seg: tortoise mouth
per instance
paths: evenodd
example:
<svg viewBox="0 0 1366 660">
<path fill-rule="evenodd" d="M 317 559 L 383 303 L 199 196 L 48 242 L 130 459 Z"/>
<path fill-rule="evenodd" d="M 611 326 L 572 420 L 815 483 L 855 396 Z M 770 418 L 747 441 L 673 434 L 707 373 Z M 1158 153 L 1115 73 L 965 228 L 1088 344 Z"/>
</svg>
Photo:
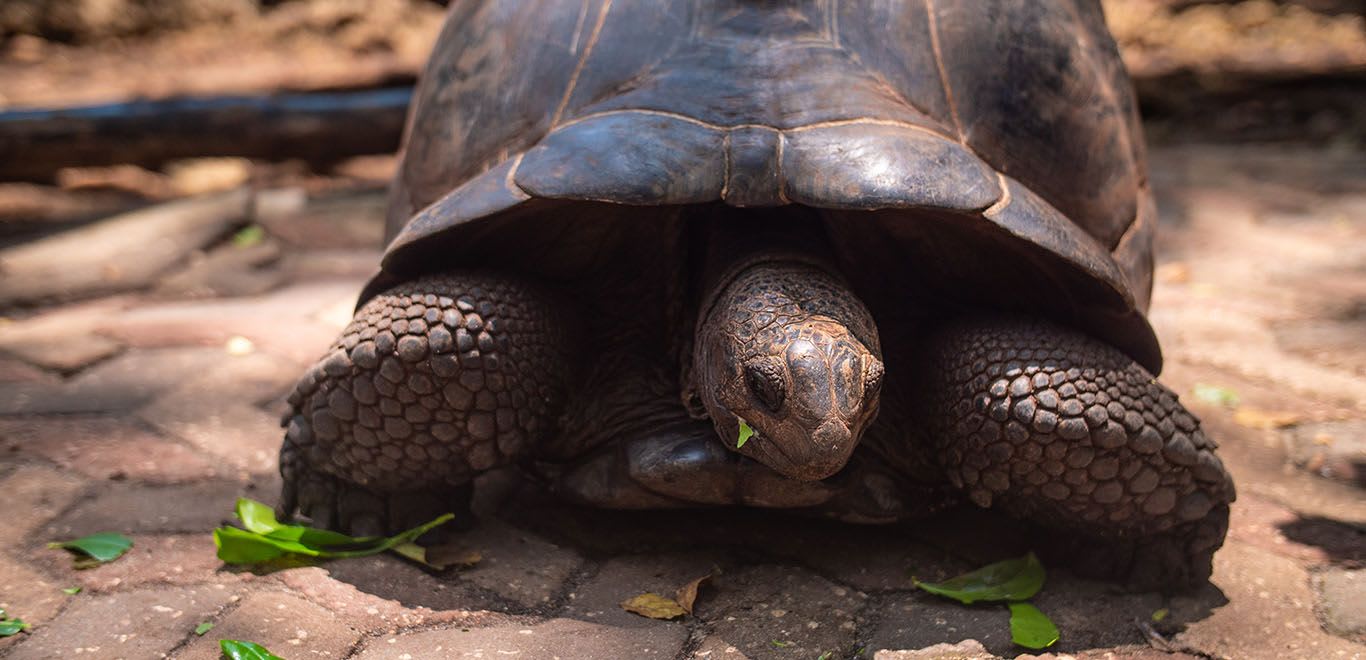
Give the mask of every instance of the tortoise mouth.
<svg viewBox="0 0 1366 660">
<path fill-rule="evenodd" d="M 834 475 L 844 468 L 857 444 L 857 439 L 848 427 L 838 422 L 827 422 L 810 433 L 790 434 L 795 437 L 777 438 L 770 437 L 746 422 L 753 432 L 742 445 L 733 449 L 738 452 L 759 462 L 787 478 L 803 481 L 818 481 Z M 736 416 L 737 420 L 743 421 L 742 417 Z"/>
</svg>

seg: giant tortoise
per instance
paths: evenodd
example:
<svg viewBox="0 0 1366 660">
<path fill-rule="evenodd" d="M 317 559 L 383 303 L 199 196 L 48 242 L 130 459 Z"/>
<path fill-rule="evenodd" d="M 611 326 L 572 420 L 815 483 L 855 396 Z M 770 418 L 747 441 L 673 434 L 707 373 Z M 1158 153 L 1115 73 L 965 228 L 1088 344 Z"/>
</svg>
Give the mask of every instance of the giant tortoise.
<svg viewBox="0 0 1366 660">
<path fill-rule="evenodd" d="M 1161 350 L 1145 315 L 1150 292 L 1155 215 L 1133 94 L 1098 4 L 1089 0 L 586 0 L 575 2 L 467 1 L 454 5 L 417 90 L 391 200 L 383 265 L 362 292 L 353 322 L 293 390 L 281 458 L 284 512 L 355 533 L 383 533 L 462 505 L 480 472 L 515 463 L 545 476 L 555 491 L 582 503 L 624 509 L 734 505 L 791 509 L 857 522 L 886 522 L 921 516 L 960 500 L 999 510 L 1102 557 L 1113 575 L 1143 586 L 1179 587 L 1204 580 L 1224 536 L 1235 487 L 1198 422 L 1154 376 L 1161 369 Z"/>
</svg>

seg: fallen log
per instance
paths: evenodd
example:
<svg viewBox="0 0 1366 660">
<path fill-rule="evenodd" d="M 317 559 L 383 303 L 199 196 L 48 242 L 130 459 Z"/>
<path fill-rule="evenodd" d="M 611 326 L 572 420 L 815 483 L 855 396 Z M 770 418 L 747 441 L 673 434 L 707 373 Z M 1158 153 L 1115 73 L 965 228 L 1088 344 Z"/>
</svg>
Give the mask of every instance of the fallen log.
<svg viewBox="0 0 1366 660">
<path fill-rule="evenodd" d="M 153 168 L 173 159 L 203 156 L 236 156 L 272 160 L 301 159 L 321 166 L 353 156 L 393 152 L 398 146 L 412 89 L 404 87 L 351 92 L 165 99 L 69 108 L 0 111 L 0 180 L 50 181 L 62 167 L 132 164 Z"/>
</svg>

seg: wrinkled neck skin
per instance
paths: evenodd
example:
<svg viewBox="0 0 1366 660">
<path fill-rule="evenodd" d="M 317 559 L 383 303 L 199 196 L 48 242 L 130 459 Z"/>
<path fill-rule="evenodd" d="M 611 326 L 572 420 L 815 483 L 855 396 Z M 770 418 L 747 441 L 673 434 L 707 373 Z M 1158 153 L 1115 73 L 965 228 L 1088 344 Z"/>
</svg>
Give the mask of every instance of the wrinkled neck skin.
<svg viewBox="0 0 1366 660">
<path fill-rule="evenodd" d="M 752 255 L 735 265 L 729 277 L 721 278 L 701 314 L 694 343 L 691 373 L 693 392 L 728 448 L 755 459 L 791 479 L 820 480 L 835 474 L 845 465 L 867 427 L 876 416 L 883 369 L 881 349 L 871 314 L 846 285 L 818 262 L 785 252 Z M 741 419 L 755 432 L 737 449 Z"/>
</svg>

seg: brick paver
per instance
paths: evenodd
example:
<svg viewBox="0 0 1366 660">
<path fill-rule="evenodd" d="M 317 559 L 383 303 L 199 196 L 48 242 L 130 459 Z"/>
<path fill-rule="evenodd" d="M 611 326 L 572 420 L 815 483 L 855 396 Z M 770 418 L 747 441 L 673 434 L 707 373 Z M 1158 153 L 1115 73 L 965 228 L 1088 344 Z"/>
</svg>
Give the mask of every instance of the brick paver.
<svg viewBox="0 0 1366 660">
<path fill-rule="evenodd" d="M 46 625 L 34 628 L 30 638 L 13 647 L 7 657 L 17 660 L 43 660 L 72 657 L 137 659 L 162 657 L 190 637 L 196 625 L 212 616 L 235 596 L 232 588 L 219 584 L 206 584 L 190 587 L 141 589 L 75 599 L 59 618 Z"/>
<path fill-rule="evenodd" d="M 429 657 L 460 658 L 496 658 L 508 656 L 533 660 L 550 660 L 558 658 L 674 658 L 683 647 L 687 631 L 679 627 L 646 631 L 616 628 L 569 619 L 558 618 L 535 624 L 513 624 L 482 628 L 449 628 L 376 638 L 369 641 L 357 657 L 362 660 L 410 660 Z"/>
<path fill-rule="evenodd" d="M 247 595 L 207 633 L 194 639 L 175 656 L 188 660 L 216 660 L 220 659 L 219 640 L 225 639 L 253 641 L 284 657 L 303 659 L 344 658 L 361 637 L 361 633 L 352 628 L 343 618 L 319 606 L 293 595 L 279 592 L 261 592 Z"/>
<path fill-rule="evenodd" d="M 81 417 L 61 416 L 0 419 L 0 446 L 19 455 L 46 461 L 63 469 L 93 479 L 128 479 L 149 483 L 173 483 L 199 480 L 219 475 L 219 467 L 199 453 L 160 435 L 147 425 L 121 416 L 98 415 Z"/>
<path fill-rule="evenodd" d="M 851 526 L 768 511 L 612 512 L 580 509 L 550 496 L 511 468 L 481 478 L 474 505 L 481 521 L 454 540 L 484 557 L 472 568 L 433 573 L 390 555 L 282 569 L 224 567 L 215 557 L 209 530 L 229 518 L 236 496 L 275 502 L 280 484 L 274 468 L 283 395 L 345 322 L 375 250 L 300 254 L 286 286 L 264 294 L 183 302 L 138 294 L 40 309 L 0 324 L 0 489 L 7 507 L 0 529 L 0 606 L 35 625 L 30 632 L 0 641 L 0 657 L 215 657 L 217 639 L 232 636 L 260 641 L 285 658 L 818 658 L 933 658 L 1015 656 L 1003 607 L 964 607 L 915 590 L 911 577 L 935 580 L 1029 549 L 1020 527 L 968 507 L 918 523 L 891 527 Z M 1164 380 L 1201 416 L 1240 486 L 1227 541 L 1210 585 L 1183 595 L 1127 594 L 1110 584 L 1079 579 L 1057 565 L 1035 602 L 1057 622 L 1063 638 L 1046 658 L 1350 658 L 1363 656 L 1366 499 L 1355 471 L 1366 462 L 1359 434 L 1366 417 L 1366 367 L 1359 339 L 1366 185 L 1345 175 L 1325 151 L 1300 154 L 1297 168 L 1247 149 L 1154 149 L 1154 178 L 1164 212 L 1153 320 L 1168 352 Z M 66 553 L 45 548 L 46 542 L 102 530 L 129 532 L 136 544 L 125 557 L 91 570 L 75 572 Z M 622 611 L 619 602 L 649 590 L 664 594 L 701 575 L 712 575 L 690 617 L 657 622 Z M 1231 388 L 1251 409 L 1294 414 L 1285 427 L 1253 428 L 1235 410 L 1191 396 L 1197 382 Z M 1163 608 L 1170 612 L 1152 627 L 1175 655 L 1152 648 L 1137 624 Z M 238 334 L 251 340 L 251 351 L 230 353 L 224 342 Z M 191 632 L 203 620 L 217 624 L 205 637 Z"/>
</svg>

